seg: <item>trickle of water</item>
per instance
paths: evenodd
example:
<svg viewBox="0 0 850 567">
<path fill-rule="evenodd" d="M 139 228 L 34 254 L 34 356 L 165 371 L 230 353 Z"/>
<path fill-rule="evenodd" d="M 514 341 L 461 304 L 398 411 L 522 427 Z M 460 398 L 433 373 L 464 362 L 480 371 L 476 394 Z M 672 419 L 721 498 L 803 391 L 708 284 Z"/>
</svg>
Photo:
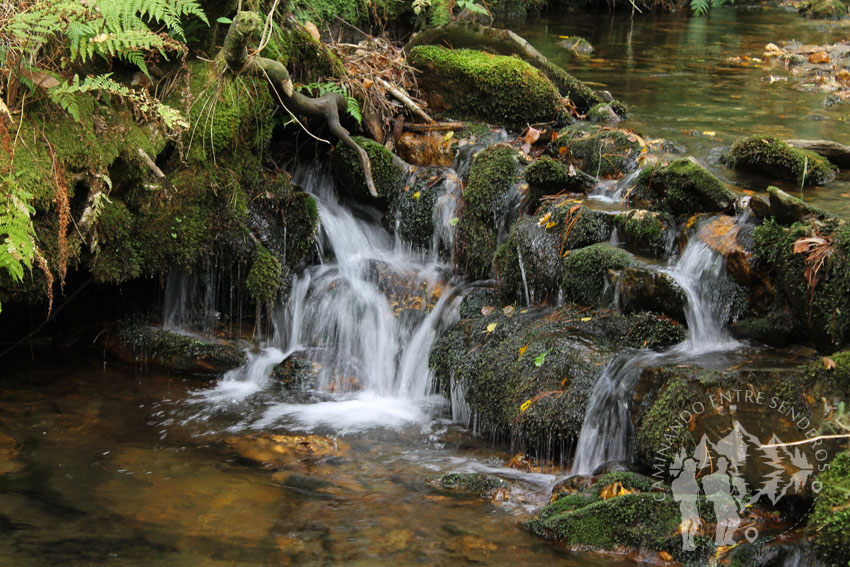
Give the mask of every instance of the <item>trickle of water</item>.
<svg viewBox="0 0 850 567">
<path fill-rule="evenodd" d="M 526 306 L 531 306 L 531 299 L 528 286 L 526 272 L 524 266 L 522 255 L 521 251 L 519 246 L 517 246 L 518 262 L 520 269 L 524 290 L 525 300 Z"/>
<path fill-rule="evenodd" d="M 696 236 L 690 239 L 680 258 L 666 271 L 683 289 L 687 298 L 685 313 L 688 324 L 688 337 L 682 342 L 663 353 L 643 351 L 625 351 L 620 353 L 604 369 L 590 394 L 572 468 L 574 473 L 590 474 L 601 464 L 610 461 L 621 461 L 629 458 L 628 441 L 630 430 L 629 403 L 635 386 L 643 369 L 660 361 L 684 360 L 706 353 L 732 350 L 742 345 L 730 337 L 725 328 L 731 309 L 729 298 L 718 293 L 725 270 L 723 258 Z"/>
<path fill-rule="evenodd" d="M 195 297 L 195 290 L 196 282 L 194 276 L 179 268 L 172 268 L 167 276 L 163 304 L 163 328 L 170 331 L 180 332 L 190 323 L 190 313 Z"/>
</svg>

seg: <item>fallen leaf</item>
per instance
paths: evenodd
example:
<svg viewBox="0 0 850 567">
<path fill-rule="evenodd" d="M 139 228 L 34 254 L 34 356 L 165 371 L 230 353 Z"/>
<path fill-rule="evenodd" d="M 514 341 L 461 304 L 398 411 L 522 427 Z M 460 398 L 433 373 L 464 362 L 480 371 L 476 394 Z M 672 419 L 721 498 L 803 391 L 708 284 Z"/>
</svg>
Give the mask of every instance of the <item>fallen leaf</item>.
<svg viewBox="0 0 850 567">
<path fill-rule="evenodd" d="M 535 357 L 534 362 L 535 367 L 541 367 L 545 362 L 546 355 L 552 350 L 550 348 L 542 353 Z"/>
<path fill-rule="evenodd" d="M 412 198 L 415 199 L 419 199 L 420 197 L 420 193 L 421 192 L 417 191 L 416 192 L 412 194 Z"/>
<path fill-rule="evenodd" d="M 20 75 L 32 82 L 35 85 L 47 89 L 53 88 L 61 84 L 59 80 L 44 72 L 24 68 L 20 68 Z"/>
<path fill-rule="evenodd" d="M 820 51 L 811 54 L 808 58 L 808 62 L 815 64 L 825 64 L 830 63 L 830 58 L 829 54 L 825 51 Z"/>
<path fill-rule="evenodd" d="M 529 345 L 527 344 L 519 348 L 519 355 L 520 357 L 523 356 L 528 349 Z"/>
<path fill-rule="evenodd" d="M 369 79 L 365 79 L 363 82 L 363 85 L 364 89 L 369 89 L 374 83 L 375 82 Z"/>
<path fill-rule="evenodd" d="M 704 131 L 703 134 L 705 136 L 712 137 L 716 136 L 716 132 L 712 131 Z"/>
<path fill-rule="evenodd" d="M 540 218 L 538 222 L 538 226 L 543 226 L 547 223 L 548 223 L 551 217 L 551 212 L 547 212 L 544 216 Z"/>
<path fill-rule="evenodd" d="M 454 227 L 455 226 L 458 224 L 460 219 L 457 217 L 453 217 L 449 222 L 450 226 Z"/>
<path fill-rule="evenodd" d="M 480 312 L 482 316 L 488 316 L 494 312 L 495 308 L 491 306 L 487 305 L 482 306 L 482 307 Z"/>
<path fill-rule="evenodd" d="M 486 328 L 486 333 L 491 333 L 497 328 L 498 324 L 497 322 L 493 322 L 493 323 L 488 324 Z"/>
<path fill-rule="evenodd" d="M 592 320 L 592 317 L 584 317 L 579 320 L 582 322 L 587 322 Z"/>
<path fill-rule="evenodd" d="M 454 135 L 454 131 L 450 131 L 443 137 L 444 141 L 448 141 L 451 140 Z"/>
<path fill-rule="evenodd" d="M 547 223 L 545 227 L 547 229 L 549 229 L 557 225 L 556 224 L 556 223 L 551 221 Z"/>
<path fill-rule="evenodd" d="M 561 156 L 561 157 L 565 156 L 568 150 L 566 146 L 560 146 L 558 150 L 559 156 Z"/>
<path fill-rule="evenodd" d="M 824 357 L 823 360 L 824 365 L 825 369 L 830 370 L 832 370 L 836 369 L 836 362 L 832 359 L 828 357 Z"/>
<path fill-rule="evenodd" d="M 520 412 L 524 412 L 531 404 L 532 403 L 530 399 L 528 400 L 527 400 L 522 404 L 520 408 Z"/>
<path fill-rule="evenodd" d="M 513 305 L 509 305 L 505 307 L 504 306 L 503 310 L 503 314 L 509 317 L 513 316 L 515 312 L 515 309 Z"/>
</svg>

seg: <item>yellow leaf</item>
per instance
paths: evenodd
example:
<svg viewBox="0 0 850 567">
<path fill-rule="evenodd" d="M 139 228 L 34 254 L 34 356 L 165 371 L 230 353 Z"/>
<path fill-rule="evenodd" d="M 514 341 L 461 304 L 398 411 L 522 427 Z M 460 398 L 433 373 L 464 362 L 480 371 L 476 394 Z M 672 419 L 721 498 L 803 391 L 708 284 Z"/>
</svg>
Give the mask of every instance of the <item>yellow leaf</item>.
<svg viewBox="0 0 850 567">
<path fill-rule="evenodd" d="M 538 222 L 538 226 L 544 226 L 549 220 L 551 216 L 551 212 L 547 212 L 544 216 L 540 218 Z"/>
<path fill-rule="evenodd" d="M 486 331 L 488 334 L 493 332 L 497 327 L 498 325 L 499 324 L 495 322 L 487 325 L 486 330 Z"/>
<path fill-rule="evenodd" d="M 587 322 L 592 320 L 592 317 L 584 317 L 579 320 L 582 322 Z"/>
<path fill-rule="evenodd" d="M 712 131 L 705 131 L 704 130 L 703 135 L 710 137 L 712 137 L 716 136 L 716 132 Z"/>
<path fill-rule="evenodd" d="M 568 39 L 571 37 L 567 35 L 559 35 L 558 38 L 563 39 Z"/>
<path fill-rule="evenodd" d="M 520 357 L 523 356 L 529 347 L 529 345 L 527 344 L 519 348 L 519 355 Z"/>
<path fill-rule="evenodd" d="M 444 137 L 444 141 L 449 141 L 454 135 L 454 131 L 449 131 Z"/>
<path fill-rule="evenodd" d="M 531 404 L 531 399 L 527 400 L 521 405 L 520 410 L 522 412 L 524 412 Z"/>
<path fill-rule="evenodd" d="M 551 221 L 547 223 L 545 227 L 547 229 L 549 229 L 555 226 L 556 224 L 557 223 Z"/>
<path fill-rule="evenodd" d="M 836 362 L 832 359 L 828 357 L 824 357 L 823 359 L 824 367 L 828 370 L 834 370 L 836 367 Z"/>
<path fill-rule="evenodd" d="M 420 192 L 418 191 L 412 195 L 413 200 L 414 199 L 419 199 L 420 197 Z"/>
</svg>

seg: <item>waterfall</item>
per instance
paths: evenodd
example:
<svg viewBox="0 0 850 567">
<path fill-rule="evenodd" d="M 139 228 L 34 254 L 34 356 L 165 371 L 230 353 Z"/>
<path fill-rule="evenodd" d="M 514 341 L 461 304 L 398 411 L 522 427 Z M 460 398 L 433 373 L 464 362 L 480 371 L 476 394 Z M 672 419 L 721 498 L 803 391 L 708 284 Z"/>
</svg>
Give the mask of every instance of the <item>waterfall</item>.
<svg viewBox="0 0 850 567">
<path fill-rule="evenodd" d="M 643 369 L 661 361 L 669 362 L 688 359 L 705 353 L 730 351 L 741 345 L 728 334 L 725 328 L 731 309 L 729 298 L 722 296 L 720 283 L 725 274 L 724 259 L 697 236 L 693 236 L 689 241 L 678 260 L 664 271 L 680 285 L 687 298 L 685 314 L 688 325 L 688 336 L 683 342 L 662 353 L 647 351 L 622 351 L 604 369 L 590 394 L 573 464 L 573 473 L 589 474 L 604 462 L 625 460 L 629 457 L 628 446 L 630 428 L 629 403 L 635 386 Z"/>
</svg>

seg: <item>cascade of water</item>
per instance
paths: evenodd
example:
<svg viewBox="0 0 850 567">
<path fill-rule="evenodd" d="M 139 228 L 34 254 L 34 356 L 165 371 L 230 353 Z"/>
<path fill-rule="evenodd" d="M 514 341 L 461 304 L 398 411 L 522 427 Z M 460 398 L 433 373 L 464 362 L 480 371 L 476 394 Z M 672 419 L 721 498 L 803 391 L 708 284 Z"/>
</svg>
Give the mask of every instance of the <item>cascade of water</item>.
<svg viewBox="0 0 850 567">
<path fill-rule="evenodd" d="M 183 269 L 173 267 L 168 274 L 163 301 L 163 328 L 170 331 L 182 331 L 190 322 L 191 309 L 195 299 L 195 292 L 196 282 L 194 277 Z"/>
<path fill-rule="evenodd" d="M 683 342 L 662 353 L 642 351 L 625 351 L 620 353 L 605 368 L 591 391 L 573 463 L 573 473 L 588 474 L 606 461 L 620 461 L 628 458 L 628 440 L 630 428 L 629 403 L 636 383 L 643 369 L 661 360 L 673 361 L 711 352 L 728 351 L 741 345 L 724 330 L 731 309 L 729 298 L 718 292 L 725 271 L 723 257 L 707 246 L 698 236 L 690 239 L 679 260 L 665 271 L 681 286 L 687 297 L 685 313 L 688 324 L 688 336 Z"/>
</svg>

